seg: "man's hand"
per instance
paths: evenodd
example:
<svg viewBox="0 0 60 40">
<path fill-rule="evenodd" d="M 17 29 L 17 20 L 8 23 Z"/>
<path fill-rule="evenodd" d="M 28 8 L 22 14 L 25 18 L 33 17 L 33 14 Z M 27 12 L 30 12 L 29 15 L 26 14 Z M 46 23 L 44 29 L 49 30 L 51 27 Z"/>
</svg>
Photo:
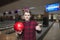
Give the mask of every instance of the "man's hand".
<svg viewBox="0 0 60 40">
<path fill-rule="evenodd" d="M 39 24 L 36 26 L 36 30 L 41 31 L 41 27 L 39 27 L 43 24 Z"/>
<path fill-rule="evenodd" d="M 15 33 L 22 34 L 22 31 L 15 31 L 17 32 Z"/>
</svg>

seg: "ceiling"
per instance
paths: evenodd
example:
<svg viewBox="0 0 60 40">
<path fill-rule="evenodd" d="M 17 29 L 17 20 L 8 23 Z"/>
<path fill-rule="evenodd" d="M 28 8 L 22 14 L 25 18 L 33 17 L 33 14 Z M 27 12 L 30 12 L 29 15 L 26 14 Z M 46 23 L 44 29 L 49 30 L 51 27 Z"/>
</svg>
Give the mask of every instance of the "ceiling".
<svg viewBox="0 0 60 40">
<path fill-rule="evenodd" d="M 0 0 L 0 7 L 11 3 L 19 0 Z"/>
<path fill-rule="evenodd" d="M 35 7 L 35 9 L 31 9 L 32 13 L 36 14 L 37 12 L 37 14 L 42 13 L 40 14 L 44 13 L 45 8 L 46 4 L 55 3 L 56 2 L 60 2 L 59 0 L 19 0 L 14 2 L 13 2 L 9 4 L 5 5 L 1 7 L 0 8 L 0 13 L 2 13 L 6 11 L 12 11 L 13 9 L 13 11 L 17 9 L 20 9 L 24 7 Z M 59 10 L 58 13 L 60 13 Z M 53 11 L 53 13 L 54 13 L 54 12 Z"/>
</svg>

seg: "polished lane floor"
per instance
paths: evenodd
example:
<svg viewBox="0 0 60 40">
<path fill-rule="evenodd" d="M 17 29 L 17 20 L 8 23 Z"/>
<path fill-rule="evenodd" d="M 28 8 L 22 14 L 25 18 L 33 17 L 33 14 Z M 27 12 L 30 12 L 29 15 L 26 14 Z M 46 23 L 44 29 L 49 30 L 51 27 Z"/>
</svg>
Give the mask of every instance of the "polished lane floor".
<svg viewBox="0 0 60 40">
<path fill-rule="evenodd" d="M 60 40 L 60 28 L 59 23 L 55 22 L 54 24 L 47 34 L 43 40 Z"/>
</svg>

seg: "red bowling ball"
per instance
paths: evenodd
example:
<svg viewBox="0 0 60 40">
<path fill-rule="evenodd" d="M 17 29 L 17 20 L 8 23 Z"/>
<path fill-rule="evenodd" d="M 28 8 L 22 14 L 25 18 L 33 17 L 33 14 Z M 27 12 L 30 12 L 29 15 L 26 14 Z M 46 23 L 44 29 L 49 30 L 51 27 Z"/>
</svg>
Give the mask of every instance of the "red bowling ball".
<svg viewBox="0 0 60 40">
<path fill-rule="evenodd" d="M 16 22 L 14 25 L 14 30 L 17 31 L 22 31 L 24 28 L 24 26 L 22 22 Z"/>
</svg>

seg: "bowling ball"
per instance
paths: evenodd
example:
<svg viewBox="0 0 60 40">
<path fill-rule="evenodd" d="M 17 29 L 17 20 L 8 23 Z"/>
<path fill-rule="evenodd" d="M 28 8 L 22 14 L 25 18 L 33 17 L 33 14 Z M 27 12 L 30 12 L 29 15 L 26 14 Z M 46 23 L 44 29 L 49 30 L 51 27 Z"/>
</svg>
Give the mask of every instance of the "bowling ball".
<svg viewBox="0 0 60 40">
<path fill-rule="evenodd" d="M 16 22 L 14 25 L 14 30 L 17 31 L 22 31 L 24 28 L 24 26 L 22 22 Z"/>
</svg>

